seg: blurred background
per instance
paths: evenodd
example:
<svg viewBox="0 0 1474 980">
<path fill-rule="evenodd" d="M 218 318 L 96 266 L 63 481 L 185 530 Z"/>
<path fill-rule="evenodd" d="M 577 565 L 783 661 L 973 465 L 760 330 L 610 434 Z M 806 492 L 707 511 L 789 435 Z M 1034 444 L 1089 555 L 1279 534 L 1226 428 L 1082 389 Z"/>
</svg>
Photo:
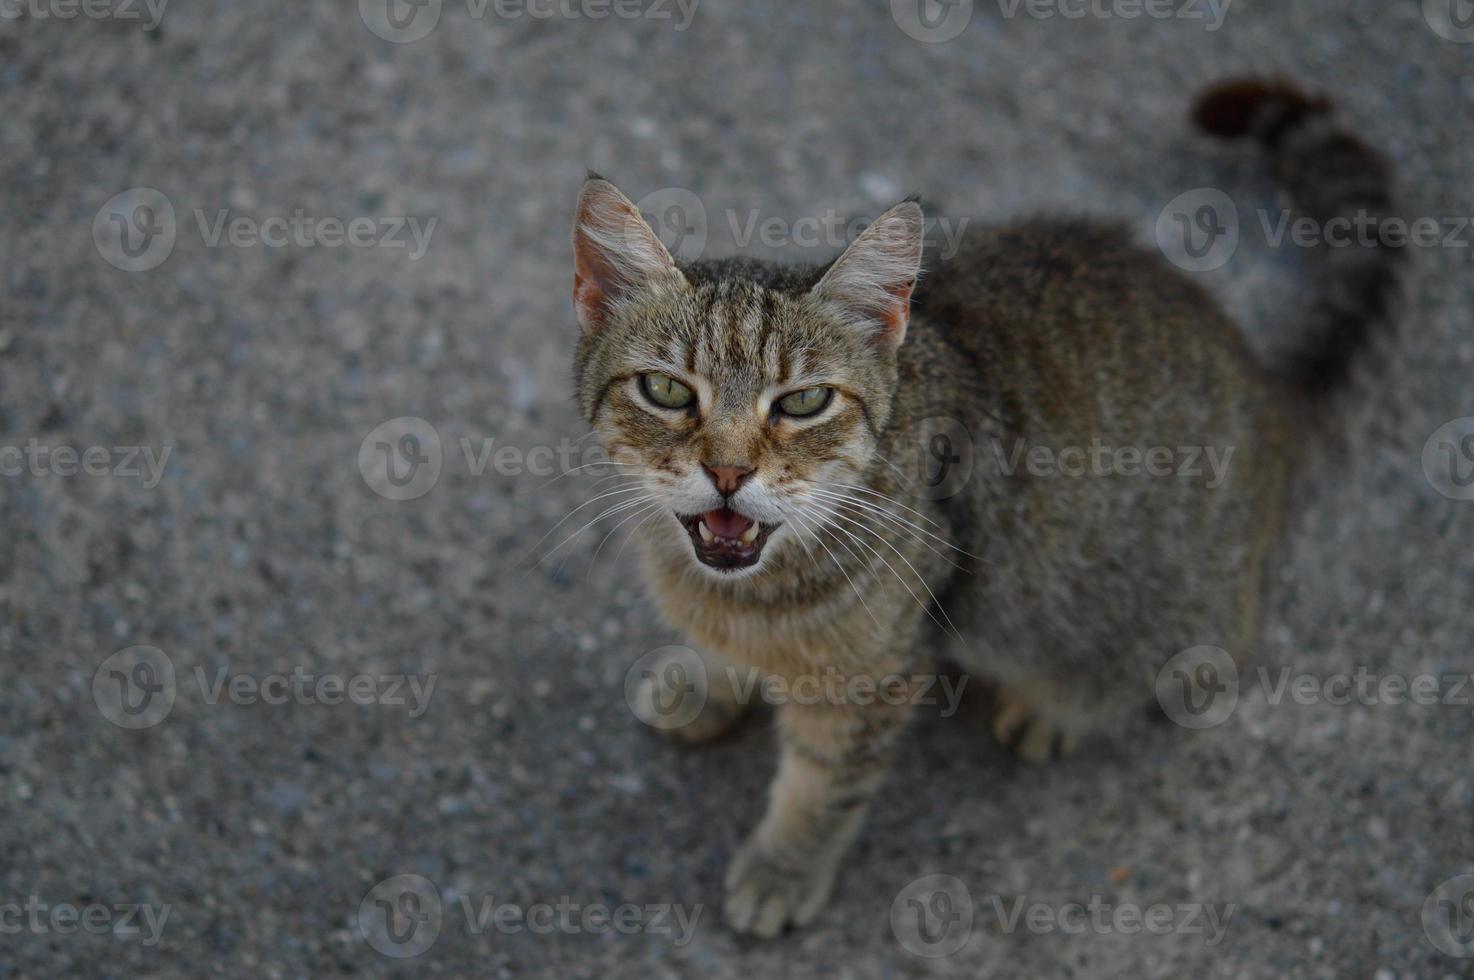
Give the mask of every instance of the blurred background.
<svg viewBox="0 0 1474 980">
<path fill-rule="evenodd" d="M 1238 244 L 1199 274 L 1266 348 L 1295 328 L 1304 250 L 1272 246 L 1260 219 L 1286 205 L 1261 157 L 1195 137 L 1185 116 L 1193 92 L 1228 73 L 1281 72 L 1332 93 L 1368 140 L 1393 158 L 1409 213 L 1452 225 L 1473 213 L 1474 12 L 1464 0 L 1270 0 L 1123 2 L 676 0 L 218 2 L 0 0 L 0 873 L 0 976 L 548 976 L 1429 977 L 1474 975 L 1437 915 L 1474 866 L 1473 684 L 1462 705 L 1292 703 L 1248 672 L 1233 716 L 1205 732 L 1162 726 L 1135 745 L 1093 747 L 1053 768 L 1024 768 L 992 744 L 982 711 L 921 717 L 825 912 L 811 928 L 766 944 L 738 939 L 720 926 L 721 869 L 761 809 L 775 751 L 766 721 L 704 750 L 670 746 L 635 720 L 623 697 L 626 673 L 646 652 L 677 641 L 644 599 L 622 528 L 592 561 L 608 523 L 537 563 L 589 510 L 538 540 L 598 488 L 572 398 L 569 217 L 586 168 L 617 181 L 685 257 L 738 252 L 820 262 L 838 254 L 848 227 L 914 191 L 954 227 L 1042 209 L 1122 215 L 1149 241 L 1165 208 L 1219 190 L 1241 215 Z M 1400 333 L 1337 411 L 1334 445 L 1314 452 L 1271 583 L 1261 659 L 1271 673 L 1467 676 L 1474 667 L 1474 496 L 1431 469 L 1425 447 L 1473 434 L 1470 239 L 1424 247 Z M 1034 930 L 999 917 L 1019 900 L 1057 910 L 1071 902 L 1233 908 L 1224 931 Z M 969 915 L 942 950 L 903 922 L 915 881 L 940 873 L 966 886 Z M 549 930 L 499 928 L 522 908 L 574 907 Z M 638 928 L 601 930 L 578 910 L 627 907 Z"/>
</svg>

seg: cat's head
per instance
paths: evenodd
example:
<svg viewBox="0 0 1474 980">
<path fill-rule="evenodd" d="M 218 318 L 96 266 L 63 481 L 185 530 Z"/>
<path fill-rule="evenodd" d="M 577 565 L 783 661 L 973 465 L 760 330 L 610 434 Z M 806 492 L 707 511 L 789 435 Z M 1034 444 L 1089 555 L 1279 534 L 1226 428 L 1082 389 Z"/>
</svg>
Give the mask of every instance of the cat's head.
<svg viewBox="0 0 1474 980">
<path fill-rule="evenodd" d="M 657 503 L 666 546 L 688 547 L 695 565 L 719 576 L 752 574 L 777 548 L 815 546 L 816 529 L 828 524 L 836 506 L 827 494 L 856 484 L 875 459 L 877 439 L 890 417 L 896 376 L 896 352 L 905 335 L 922 252 L 923 214 L 914 200 L 899 204 L 873 222 L 827 270 L 765 278 L 749 265 L 712 263 L 679 267 L 630 201 L 608 182 L 591 176 L 581 192 L 573 229 L 575 307 L 582 331 L 575 365 L 580 402 L 608 454 Z"/>
</svg>

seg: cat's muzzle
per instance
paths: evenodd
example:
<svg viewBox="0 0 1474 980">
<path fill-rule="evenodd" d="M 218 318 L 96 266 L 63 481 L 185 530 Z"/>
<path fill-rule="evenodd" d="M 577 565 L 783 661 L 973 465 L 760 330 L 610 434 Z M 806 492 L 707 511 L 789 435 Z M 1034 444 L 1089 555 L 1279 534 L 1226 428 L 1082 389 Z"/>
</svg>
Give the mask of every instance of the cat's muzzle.
<svg viewBox="0 0 1474 980">
<path fill-rule="evenodd" d="M 756 521 L 726 507 L 693 515 L 677 515 L 691 538 L 696 558 L 704 564 L 717 569 L 734 569 L 752 566 L 758 562 L 768 538 L 779 525 Z"/>
</svg>

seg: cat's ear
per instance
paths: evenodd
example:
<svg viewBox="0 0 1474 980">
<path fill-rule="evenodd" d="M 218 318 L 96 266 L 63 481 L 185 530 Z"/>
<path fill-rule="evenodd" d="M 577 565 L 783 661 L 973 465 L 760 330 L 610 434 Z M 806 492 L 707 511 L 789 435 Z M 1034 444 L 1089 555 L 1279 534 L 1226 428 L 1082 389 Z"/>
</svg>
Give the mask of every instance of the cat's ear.
<svg viewBox="0 0 1474 980">
<path fill-rule="evenodd" d="M 575 265 L 574 302 L 578 318 L 586 333 L 598 332 L 608 324 L 611 311 L 625 298 L 641 290 L 656 289 L 676 290 L 685 286 L 685 280 L 669 253 L 632 202 L 610 182 L 591 174 L 579 195 L 572 236 Z"/>
<path fill-rule="evenodd" d="M 895 206 L 880 216 L 860 235 L 828 270 L 812 291 L 813 295 L 838 307 L 856 327 L 872 331 L 874 343 L 884 348 L 895 349 L 903 341 L 909 321 L 910 301 L 920 270 L 925 230 L 923 210 L 913 199 Z"/>
</svg>

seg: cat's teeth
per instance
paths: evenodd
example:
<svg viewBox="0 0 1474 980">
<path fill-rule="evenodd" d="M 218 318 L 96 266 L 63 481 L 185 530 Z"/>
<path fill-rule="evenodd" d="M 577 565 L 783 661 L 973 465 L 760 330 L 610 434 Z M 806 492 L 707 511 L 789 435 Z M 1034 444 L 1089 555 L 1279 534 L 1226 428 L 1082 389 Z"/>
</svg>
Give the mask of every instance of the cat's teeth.
<svg viewBox="0 0 1474 980">
<path fill-rule="evenodd" d="M 698 529 L 701 539 L 705 542 L 709 543 L 714 541 L 714 536 L 703 519 L 698 525 Z"/>
<path fill-rule="evenodd" d="M 743 544 L 750 545 L 754 542 L 759 532 L 759 526 L 757 522 L 753 522 L 747 530 L 742 533 L 740 540 Z"/>
</svg>

